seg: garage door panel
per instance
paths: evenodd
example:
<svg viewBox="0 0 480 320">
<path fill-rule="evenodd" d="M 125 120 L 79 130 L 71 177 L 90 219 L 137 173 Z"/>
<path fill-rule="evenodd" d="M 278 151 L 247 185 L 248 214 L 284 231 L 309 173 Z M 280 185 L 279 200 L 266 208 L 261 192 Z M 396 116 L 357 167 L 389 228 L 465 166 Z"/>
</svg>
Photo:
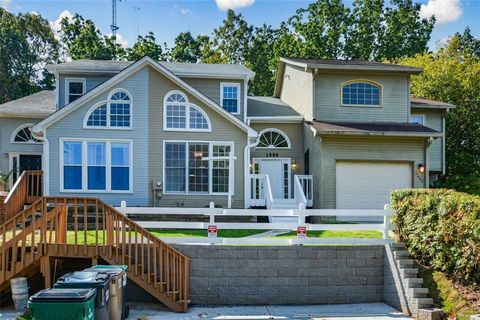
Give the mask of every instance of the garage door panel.
<svg viewBox="0 0 480 320">
<path fill-rule="evenodd" d="M 383 209 L 384 205 L 389 202 L 390 194 L 392 190 L 412 187 L 412 165 L 408 163 L 363 162 L 349 162 L 339 161 L 336 165 L 336 205 L 337 209 Z M 359 218 L 349 217 L 345 219 L 338 220 L 357 221 Z M 362 219 L 362 221 L 372 220 L 378 222 L 378 218 Z"/>
</svg>

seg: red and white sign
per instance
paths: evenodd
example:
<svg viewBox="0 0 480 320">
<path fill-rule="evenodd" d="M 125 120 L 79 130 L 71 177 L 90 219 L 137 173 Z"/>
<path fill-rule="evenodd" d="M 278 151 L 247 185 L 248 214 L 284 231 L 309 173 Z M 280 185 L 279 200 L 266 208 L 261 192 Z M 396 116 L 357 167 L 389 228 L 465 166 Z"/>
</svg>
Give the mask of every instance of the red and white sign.
<svg viewBox="0 0 480 320">
<path fill-rule="evenodd" d="M 297 229 L 297 237 L 307 237 L 307 228 L 304 226 L 298 226 Z"/>
<path fill-rule="evenodd" d="M 217 226 L 213 225 L 209 225 L 207 230 L 208 232 L 208 237 L 215 237 L 216 239 L 217 235 L 217 230 L 218 232 Z"/>
</svg>

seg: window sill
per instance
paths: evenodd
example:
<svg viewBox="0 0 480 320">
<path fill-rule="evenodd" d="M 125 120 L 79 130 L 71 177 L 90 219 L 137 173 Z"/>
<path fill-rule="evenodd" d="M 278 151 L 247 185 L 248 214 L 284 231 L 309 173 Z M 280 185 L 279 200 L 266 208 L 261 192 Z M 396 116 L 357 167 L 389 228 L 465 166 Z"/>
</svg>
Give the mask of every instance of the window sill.
<svg viewBox="0 0 480 320">
<path fill-rule="evenodd" d="M 168 196 L 168 195 L 181 196 L 227 196 L 230 194 L 228 193 L 198 193 L 172 192 L 164 192 L 163 195 Z M 234 194 L 232 193 L 231 195 L 233 196 Z"/>
<path fill-rule="evenodd" d="M 68 190 L 62 189 L 61 188 L 60 193 L 72 193 L 91 194 L 133 194 L 133 191 L 129 190 L 122 191 L 114 190 L 108 190 L 110 191 L 102 190 Z"/>
<path fill-rule="evenodd" d="M 96 130 L 107 130 L 124 131 L 133 131 L 133 127 L 100 127 L 84 126 L 83 129 Z"/>
<path fill-rule="evenodd" d="M 163 131 L 176 132 L 212 132 L 212 130 L 210 129 L 187 129 L 169 128 L 163 128 Z"/>
<path fill-rule="evenodd" d="M 383 108 L 383 106 L 381 105 L 357 105 L 345 104 L 341 104 L 340 107 L 345 107 L 350 108 L 354 107 L 365 108 Z"/>
</svg>

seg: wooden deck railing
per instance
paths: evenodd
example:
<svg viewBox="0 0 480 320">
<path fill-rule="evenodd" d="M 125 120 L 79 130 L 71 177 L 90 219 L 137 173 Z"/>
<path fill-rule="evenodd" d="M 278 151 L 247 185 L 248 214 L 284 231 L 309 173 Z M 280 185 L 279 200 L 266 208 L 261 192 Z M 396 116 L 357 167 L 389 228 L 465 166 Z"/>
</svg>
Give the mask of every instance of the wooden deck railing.
<svg viewBox="0 0 480 320">
<path fill-rule="evenodd" d="M 42 197 L 29 208 L 16 215 L 1 227 L 1 263 L 0 284 L 14 276 L 16 272 L 37 260 L 37 255 L 83 257 L 99 256 L 111 264 L 124 264 L 129 266 L 128 276 L 135 282 L 171 309 L 178 312 L 186 311 L 189 303 L 189 259 L 171 246 L 163 242 L 101 200 L 88 198 L 70 198 Z"/>
<path fill-rule="evenodd" d="M 42 196 L 42 183 L 43 171 L 24 171 L 17 180 L 4 201 L 5 209 L 3 221 L 6 221 L 24 209 L 24 205 L 33 203 Z"/>
</svg>

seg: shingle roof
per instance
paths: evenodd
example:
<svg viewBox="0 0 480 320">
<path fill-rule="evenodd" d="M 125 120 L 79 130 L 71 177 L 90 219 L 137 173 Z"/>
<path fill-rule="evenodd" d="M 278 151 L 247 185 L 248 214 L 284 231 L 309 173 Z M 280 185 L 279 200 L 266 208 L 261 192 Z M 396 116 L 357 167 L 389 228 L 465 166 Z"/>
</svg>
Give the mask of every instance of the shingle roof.
<svg viewBox="0 0 480 320">
<path fill-rule="evenodd" d="M 242 78 L 246 76 L 253 77 L 255 73 L 243 65 L 239 64 L 217 64 L 195 63 L 190 63 L 168 62 L 160 61 L 159 63 L 178 76 L 188 77 L 190 75 L 192 76 L 197 75 L 221 77 L 238 77 Z M 76 73 L 74 72 L 106 73 L 117 73 L 134 63 L 133 61 L 94 60 L 82 59 L 72 61 L 54 65 L 50 65 L 46 68 L 50 71 L 55 71 L 67 73 L 69 72 Z"/>
<path fill-rule="evenodd" d="M 396 135 L 409 136 L 407 135 L 416 136 L 438 136 L 439 132 L 423 125 L 412 123 L 379 122 L 322 122 L 313 120 L 308 122 L 317 132 L 325 134 L 334 134 L 373 135 Z"/>
<path fill-rule="evenodd" d="M 56 111 L 56 96 L 54 90 L 44 90 L 19 99 L 8 102 L 0 105 L 0 116 L 7 117 L 19 117 L 40 118 L 44 118 Z"/>
<path fill-rule="evenodd" d="M 417 108 L 438 109 L 446 109 L 455 108 L 455 106 L 454 105 L 443 102 L 428 99 L 419 97 L 412 96 L 411 99 L 411 107 Z"/>
<path fill-rule="evenodd" d="M 280 99 L 271 97 L 253 96 L 249 96 L 247 99 L 247 117 L 271 117 L 302 116 Z"/>
<path fill-rule="evenodd" d="M 325 59 L 317 59 L 295 58 L 281 58 L 281 62 L 296 64 L 300 64 L 307 67 L 323 69 L 352 70 L 377 71 L 403 72 L 416 74 L 422 72 L 422 68 L 385 63 L 376 62 L 372 61 L 354 60 Z"/>
</svg>

